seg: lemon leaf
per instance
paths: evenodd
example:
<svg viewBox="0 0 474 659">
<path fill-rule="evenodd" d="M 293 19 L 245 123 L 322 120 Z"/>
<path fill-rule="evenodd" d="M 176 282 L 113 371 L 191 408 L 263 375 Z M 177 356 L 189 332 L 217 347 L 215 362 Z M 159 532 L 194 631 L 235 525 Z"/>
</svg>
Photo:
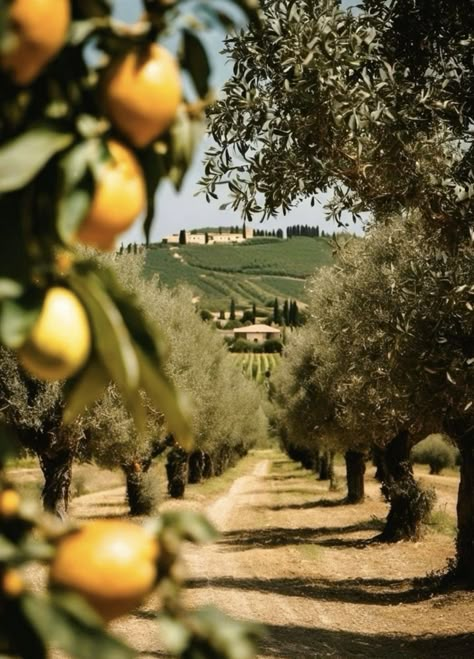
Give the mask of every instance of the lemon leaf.
<svg viewBox="0 0 474 659">
<path fill-rule="evenodd" d="M 141 385 L 152 401 L 155 406 L 164 414 L 168 428 L 182 448 L 188 451 L 192 449 L 194 443 L 190 424 L 183 410 L 183 406 L 173 385 L 161 368 L 159 364 L 153 363 L 142 350 L 139 345 L 135 345 L 140 365 Z"/>
<path fill-rule="evenodd" d="M 99 358 L 103 363 L 111 378 L 118 386 L 127 408 L 132 415 L 138 432 L 144 432 L 146 428 L 146 412 L 139 392 L 140 376 L 140 368 L 137 355 L 129 333 L 119 310 L 104 287 L 98 276 L 89 270 L 80 275 L 72 275 L 70 279 L 71 285 L 83 303 L 88 313 L 91 324 L 95 349 Z M 90 267 L 87 263 L 86 268 Z"/>
<path fill-rule="evenodd" d="M 131 659 L 137 654 L 121 641 L 108 633 L 103 627 L 102 619 L 75 593 L 63 592 L 57 592 L 48 597 L 39 597 L 29 594 L 23 598 L 23 609 L 31 625 L 48 646 L 56 647 L 66 652 L 70 656 L 79 659 L 89 659 L 94 656 L 103 659 Z"/>
<path fill-rule="evenodd" d="M 109 383 L 109 379 L 103 365 L 98 359 L 93 357 L 79 374 L 67 381 L 64 390 L 64 398 L 63 423 L 66 425 L 71 424 L 77 417 L 82 412 L 99 398 Z"/>
<path fill-rule="evenodd" d="M 0 193 L 21 188 L 31 181 L 50 159 L 54 155 L 64 149 L 72 143 L 74 138 L 72 134 L 60 132 L 47 127 L 37 127 L 25 132 L 18 137 L 10 141 L 0 149 Z"/>
</svg>

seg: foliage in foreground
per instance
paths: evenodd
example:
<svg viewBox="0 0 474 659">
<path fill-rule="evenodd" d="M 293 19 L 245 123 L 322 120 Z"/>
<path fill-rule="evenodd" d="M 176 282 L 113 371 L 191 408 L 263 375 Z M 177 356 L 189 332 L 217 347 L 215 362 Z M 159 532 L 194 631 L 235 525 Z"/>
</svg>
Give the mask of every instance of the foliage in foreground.
<svg viewBox="0 0 474 659">
<path fill-rule="evenodd" d="M 137 434 L 146 433 L 150 406 L 166 416 L 167 427 L 188 450 L 192 444 L 191 429 L 171 380 L 165 371 L 165 348 L 156 326 L 147 319 L 135 297 L 119 285 L 111 270 L 77 254 L 77 244 L 112 250 L 117 235 L 142 215 L 146 236 L 150 232 L 157 186 L 165 177 L 179 190 L 200 134 L 202 110 L 210 96 L 210 63 L 203 35 L 209 31 L 233 29 L 255 13 L 245 0 L 224 0 L 218 3 L 148 0 L 136 4 L 144 11 L 139 22 L 126 26 L 111 16 L 112 4 L 106 0 L 56 0 L 49 2 L 0 0 L 0 81 L 2 89 L 0 123 L 0 344 L 15 352 L 30 375 L 45 380 L 68 379 L 61 395 L 31 378 L 23 402 L 28 407 L 36 397 L 51 406 L 52 418 L 46 416 L 27 433 L 19 413 L 20 432 L 35 443 L 45 461 L 44 470 L 58 476 L 57 441 L 69 433 L 78 442 L 77 418 L 113 381 L 134 421 Z M 3 424 L 0 431 L 0 652 L 35 659 L 48 656 L 53 645 L 76 657 L 131 657 L 137 653 L 105 632 L 103 622 L 77 594 L 49 592 L 36 595 L 24 589 L 17 567 L 54 560 L 55 546 L 65 543 L 64 528 L 39 516 L 21 501 L 2 473 L 10 445 Z M 167 572 L 173 567 L 181 539 L 203 539 L 212 535 L 207 523 L 192 516 L 159 519 L 154 533 L 161 555 L 156 571 L 165 617 L 168 613 L 174 626 L 174 650 L 184 656 L 234 656 L 234 646 L 244 656 L 252 656 L 251 632 L 206 610 L 195 614 L 182 610 L 179 581 Z M 167 35 L 178 49 L 176 59 L 158 40 Z M 70 301 L 77 323 L 64 308 L 66 299 Z M 61 496 L 67 495 L 68 479 L 60 482 Z M 181 80 L 181 70 L 188 78 L 185 92 Z"/>
</svg>

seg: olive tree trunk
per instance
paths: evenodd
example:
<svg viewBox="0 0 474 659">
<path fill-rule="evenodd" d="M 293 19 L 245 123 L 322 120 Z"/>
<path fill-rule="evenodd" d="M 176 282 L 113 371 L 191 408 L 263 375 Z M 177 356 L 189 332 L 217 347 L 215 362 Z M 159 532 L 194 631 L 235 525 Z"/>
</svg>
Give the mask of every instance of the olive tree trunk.
<svg viewBox="0 0 474 659">
<path fill-rule="evenodd" d="M 385 527 L 378 539 L 387 542 L 396 542 L 400 540 L 415 540 L 420 537 L 422 526 L 433 506 L 434 500 L 434 494 L 421 488 L 415 479 L 410 459 L 410 453 L 411 445 L 409 433 L 401 430 L 391 441 L 387 446 L 383 455 L 384 480 L 382 486 L 382 493 L 390 506 L 386 521 Z"/>
<path fill-rule="evenodd" d="M 188 481 L 190 484 L 199 483 L 203 480 L 204 476 L 205 459 L 205 455 L 204 451 L 198 449 L 198 450 L 193 451 L 189 457 L 188 470 Z"/>
<path fill-rule="evenodd" d="M 62 450 L 37 453 L 44 479 L 44 483 L 41 495 L 44 509 L 62 519 L 66 518 L 68 509 L 70 488 L 72 476 L 72 468 L 74 452 L 65 446 Z"/>
<path fill-rule="evenodd" d="M 151 481 L 149 470 L 150 464 L 145 464 L 135 463 L 131 465 L 121 465 L 126 479 L 126 499 L 129 507 L 129 511 L 132 516 L 149 515 L 155 511 L 158 498 L 156 484 Z"/>
<path fill-rule="evenodd" d="M 446 424 L 446 429 L 451 438 L 455 441 L 460 453 L 461 460 L 460 471 L 460 480 L 458 489 L 457 510 L 456 560 L 454 570 L 455 576 L 471 587 L 474 585 L 474 429 L 471 423 L 459 421 Z"/>
<path fill-rule="evenodd" d="M 168 481 L 168 492 L 172 498 L 180 498 L 184 496 L 185 487 L 188 480 L 188 455 L 184 450 L 178 447 L 172 449 L 168 455 L 166 466 L 166 469 Z"/>
<path fill-rule="evenodd" d="M 328 451 L 325 451 L 320 454 L 319 469 L 319 474 L 318 476 L 319 480 L 330 480 L 331 473 L 330 472 L 330 456 Z"/>
<path fill-rule="evenodd" d="M 373 464 L 376 469 L 374 477 L 382 484 L 386 479 L 386 472 L 384 456 L 384 449 L 377 446 L 372 446 L 372 454 Z"/>
<path fill-rule="evenodd" d="M 359 503 L 364 501 L 365 494 L 364 489 L 365 459 L 365 454 L 360 452 L 348 450 L 345 454 L 347 485 L 348 492 L 347 497 L 348 503 Z"/>
<path fill-rule="evenodd" d="M 211 457 L 208 453 L 204 452 L 203 469 L 203 479 L 207 479 L 213 476 L 214 471 L 212 458 Z"/>
</svg>

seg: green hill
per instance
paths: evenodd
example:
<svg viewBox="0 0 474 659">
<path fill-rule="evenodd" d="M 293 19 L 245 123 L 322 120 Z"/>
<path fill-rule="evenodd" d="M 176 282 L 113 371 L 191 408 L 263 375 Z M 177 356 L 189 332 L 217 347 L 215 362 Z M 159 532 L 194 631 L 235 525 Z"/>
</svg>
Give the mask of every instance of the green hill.
<svg viewBox="0 0 474 659">
<path fill-rule="evenodd" d="M 162 282 L 166 285 L 173 286 L 180 283 L 187 283 L 201 300 L 201 307 L 214 311 L 228 309 L 230 297 L 234 297 L 237 307 L 243 308 L 255 303 L 260 306 L 265 306 L 275 298 L 283 299 L 290 298 L 302 302 L 306 302 L 305 280 L 316 268 L 333 263 L 331 248 L 324 238 L 295 237 L 289 240 L 270 240 L 258 239 L 237 245 L 190 245 L 175 247 L 167 245 L 153 246 L 147 250 L 146 265 L 146 274 L 158 273 Z"/>
</svg>

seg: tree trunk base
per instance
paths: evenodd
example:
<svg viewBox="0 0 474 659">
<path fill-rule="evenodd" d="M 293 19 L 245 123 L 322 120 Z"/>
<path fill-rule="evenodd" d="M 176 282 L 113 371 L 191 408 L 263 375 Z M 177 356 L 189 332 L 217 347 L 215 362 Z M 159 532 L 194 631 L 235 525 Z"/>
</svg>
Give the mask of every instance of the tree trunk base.
<svg viewBox="0 0 474 659">
<path fill-rule="evenodd" d="M 348 494 L 347 495 L 347 503 L 354 504 L 363 502 L 365 497 L 364 485 L 365 463 L 365 457 L 364 453 L 353 451 L 347 451 L 345 454 L 346 470 Z"/>
</svg>

